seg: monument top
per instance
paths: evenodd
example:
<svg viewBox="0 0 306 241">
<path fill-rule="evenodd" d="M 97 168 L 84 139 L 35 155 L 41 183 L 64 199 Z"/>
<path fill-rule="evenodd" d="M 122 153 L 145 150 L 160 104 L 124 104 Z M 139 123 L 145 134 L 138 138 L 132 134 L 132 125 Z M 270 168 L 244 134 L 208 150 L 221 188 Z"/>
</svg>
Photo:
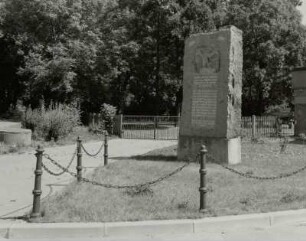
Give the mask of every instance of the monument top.
<svg viewBox="0 0 306 241">
<path fill-rule="evenodd" d="M 217 33 L 219 33 L 225 31 L 229 31 L 229 30 L 237 33 L 242 35 L 243 31 L 239 29 L 233 25 L 226 25 L 228 26 L 224 26 L 216 30 L 210 31 L 212 32 L 207 32 L 192 34 L 190 35 L 189 39 L 192 38 L 202 36 L 209 35 L 213 35 Z"/>
</svg>

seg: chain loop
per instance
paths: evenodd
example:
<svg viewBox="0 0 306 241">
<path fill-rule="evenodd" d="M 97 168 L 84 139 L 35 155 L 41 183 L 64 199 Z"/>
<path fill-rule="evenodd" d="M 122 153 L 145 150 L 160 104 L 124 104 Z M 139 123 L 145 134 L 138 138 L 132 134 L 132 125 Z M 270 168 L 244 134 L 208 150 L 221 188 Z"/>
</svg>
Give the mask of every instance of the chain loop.
<svg viewBox="0 0 306 241">
<path fill-rule="evenodd" d="M 81 146 L 81 147 L 86 154 L 91 157 L 95 157 L 102 151 L 104 144 L 104 142 L 102 142 L 102 144 L 97 152 L 94 154 L 88 152 L 83 145 L 82 143 Z"/>
<path fill-rule="evenodd" d="M 280 174 L 281 175 L 267 177 L 263 176 L 257 176 L 246 173 L 241 172 L 235 169 L 229 167 L 222 164 L 218 163 L 214 157 L 208 154 L 207 153 L 208 158 L 209 158 L 214 161 L 214 163 L 231 172 L 240 176 L 251 179 L 262 180 L 275 180 L 290 177 L 306 170 L 306 165 L 298 169 L 288 173 L 284 173 Z"/>
<path fill-rule="evenodd" d="M 124 189 L 140 188 L 150 186 L 156 184 L 165 180 L 176 174 L 181 171 L 190 164 L 190 160 L 188 158 L 188 161 L 183 165 L 170 173 L 152 181 L 149 181 L 141 184 L 129 185 L 119 185 L 107 184 L 99 183 L 99 182 L 82 177 L 81 181 L 89 183 L 93 185 L 100 186 L 105 188 Z M 45 157 L 49 160 L 55 165 L 61 169 L 65 172 L 69 173 L 73 177 L 77 178 L 77 174 L 68 170 L 68 169 L 64 167 L 53 159 L 47 154 L 44 154 L 44 158 Z M 47 172 L 48 172 L 52 175 L 54 175 L 48 168 Z"/>
<path fill-rule="evenodd" d="M 55 176 L 59 176 L 67 172 L 66 170 L 68 170 L 73 162 L 74 158 L 75 159 L 77 152 L 77 150 L 75 150 L 71 159 L 67 166 L 62 168 L 61 167 L 59 168 L 63 170 L 62 171 L 58 173 L 56 173 L 52 171 L 43 163 L 42 162 L 42 167 L 43 167 L 45 171 L 51 175 Z M 50 158 L 48 154 L 43 154 L 43 156 L 47 158 L 49 160 L 55 165 L 59 167 L 60 166 L 58 166 L 56 161 Z"/>
</svg>

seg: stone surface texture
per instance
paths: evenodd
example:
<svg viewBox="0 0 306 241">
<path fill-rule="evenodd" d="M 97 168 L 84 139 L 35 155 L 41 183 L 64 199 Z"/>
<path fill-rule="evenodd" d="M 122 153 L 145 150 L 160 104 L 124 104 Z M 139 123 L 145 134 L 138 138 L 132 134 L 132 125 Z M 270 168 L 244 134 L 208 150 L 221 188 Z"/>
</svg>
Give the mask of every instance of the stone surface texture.
<svg viewBox="0 0 306 241">
<path fill-rule="evenodd" d="M 239 150 L 239 142 L 229 145 L 229 139 L 235 139 L 240 140 L 241 126 L 242 63 L 243 58 L 242 45 L 242 32 L 233 25 L 215 32 L 198 34 L 193 35 L 185 41 L 184 69 L 183 100 L 180 129 L 178 155 L 179 159 L 184 159 L 189 156 L 194 157 L 200 149 L 201 144 L 207 145 L 208 150 L 212 156 L 214 156 L 217 162 L 226 162 L 230 164 L 229 155 L 232 151 Z M 240 162 L 241 156 L 234 160 L 234 163 Z"/>
<path fill-rule="evenodd" d="M 7 145 L 14 145 L 27 146 L 31 145 L 31 143 L 32 131 L 28 129 L 23 129 L 20 122 L 2 121 L 0 121 L 0 142 L 2 142 Z"/>
<path fill-rule="evenodd" d="M 14 145 L 27 146 L 31 145 L 32 130 L 26 129 L 8 128 L 10 129 L 0 130 L 0 142 L 3 142 L 8 145 Z"/>
<path fill-rule="evenodd" d="M 297 136 L 301 134 L 306 134 L 306 68 L 298 68 L 293 71 L 292 76 L 292 84 L 294 95 L 295 114 L 294 112 L 295 119 L 295 135 Z"/>
</svg>

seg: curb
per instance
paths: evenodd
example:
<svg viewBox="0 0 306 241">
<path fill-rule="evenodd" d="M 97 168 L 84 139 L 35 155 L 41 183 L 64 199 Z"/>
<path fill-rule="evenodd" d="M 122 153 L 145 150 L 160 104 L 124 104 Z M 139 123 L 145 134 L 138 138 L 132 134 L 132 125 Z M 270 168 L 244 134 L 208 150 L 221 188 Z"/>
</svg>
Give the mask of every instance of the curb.
<svg viewBox="0 0 306 241">
<path fill-rule="evenodd" d="M 250 227 L 257 228 L 265 228 L 280 224 L 284 224 L 291 222 L 306 221 L 306 208 L 300 210 L 296 210 L 273 212 L 269 213 L 251 214 L 232 216 L 212 217 L 200 219 L 196 219 L 153 221 L 125 222 L 101 223 L 30 223 L 0 224 L 0 238 L 13 239 L 21 239 L 66 238 L 85 238 L 122 237 L 127 236 L 140 237 L 157 235 L 185 234 L 189 234 L 211 232 L 221 232 L 238 228 Z"/>
</svg>

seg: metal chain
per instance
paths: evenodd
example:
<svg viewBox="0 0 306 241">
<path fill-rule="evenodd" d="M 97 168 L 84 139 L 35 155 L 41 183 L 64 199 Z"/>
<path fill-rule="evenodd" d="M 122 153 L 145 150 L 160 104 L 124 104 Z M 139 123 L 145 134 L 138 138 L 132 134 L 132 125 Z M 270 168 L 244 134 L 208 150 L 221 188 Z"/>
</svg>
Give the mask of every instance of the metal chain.
<svg viewBox="0 0 306 241">
<path fill-rule="evenodd" d="M 233 173 L 241 176 L 246 178 L 260 180 L 275 180 L 290 177 L 297 174 L 303 172 L 305 169 L 306 171 L 306 165 L 294 171 L 288 173 L 284 173 L 276 176 L 272 176 L 268 177 L 251 175 L 246 173 L 244 173 L 229 167 L 224 165 L 217 162 L 215 158 L 208 154 L 208 158 L 212 159 L 215 163 L 216 164 Z"/>
<path fill-rule="evenodd" d="M 89 183 L 93 185 L 100 186 L 106 188 L 123 189 L 142 188 L 140 187 L 150 186 L 156 184 L 165 180 L 176 174 L 181 171 L 190 164 L 190 160 L 188 160 L 185 164 L 180 167 L 176 169 L 172 172 L 157 179 L 140 184 L 130 185 L 120 185 L 106 184 L 100 183 L 96 181 L 91 180 L 87 178 L 82 177 L 81 180 L 81 181 Z M 76 173 L 72 172 L 65 168 L 60 164 L 51 158 L 49 155 L 45 154 L 44 155 L 45 157 L 65 172 L 69 173 L 71 176 L 78 177 Z"/>
<path fill-rule="evenodd" d="M 94 154 L 88 152 L 83 145 L 82 143 L 81 146 L 81 147 L 87 155 L 91 157 L 95 157 L 102 151 L 104 144 L 104 142 L 102 142 L 102 144 L 98 151 Z"/>
<path fill-rule="evenodd" d="M 72 163 L 75 158 L 77 153 L 77 149 L 76 149 L 68 165 L 67 166 L 62 168 L 61 167 L 59 168 L 63 170 L 62 171 L 58 173 L 56 173 L 52 171 L 43 163 L 42 162 L 42 167 L 43 167 L 45 171 L 51 175 L 55 176 L 59 176 L 65 173 L 70 167 Z M 52 160 L 54 159 L 49 158 L 49 155 L 45 154 L 43 154 L 43 156 L 50 160 L 54 165 L 58 166 L 56 161 Z"/>
</svg>

